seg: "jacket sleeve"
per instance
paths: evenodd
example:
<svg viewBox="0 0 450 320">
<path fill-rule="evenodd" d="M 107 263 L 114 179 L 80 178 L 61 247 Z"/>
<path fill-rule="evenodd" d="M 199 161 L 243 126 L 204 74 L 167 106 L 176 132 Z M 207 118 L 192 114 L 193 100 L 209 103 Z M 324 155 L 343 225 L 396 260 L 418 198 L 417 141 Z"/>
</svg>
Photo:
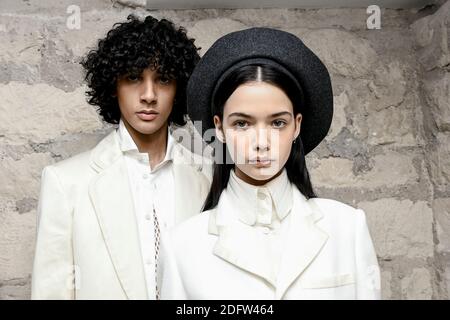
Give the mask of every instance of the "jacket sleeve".
<svg viewBox="0 0 450 320">
<path fill-rule="evenodd" d="M 180 275 L 174 250 L 170 237 L 170 230 L 169 234 L 165 236 L 163 234 L 161 241 L 160 261 L 161 269 L 162 276 L 160 277 L 161 281 L 160 287 L 161 289 L 161 300 L 188 300 L 187 295 L 184 288 L 181 275 Z"/>
<path fill-rule="evenodd" d="M 361 209 L 357 209 L 357 216 L 355 226 L 355 246 L 356 268 L 356 298 L 364 300 L 377 300 L 381 299 L 380 272 L 376 254 L 369 231 L 366 220 L 365 212 Z"/>
<path fill-rule="evenodd" d="M 73 263 L 72 240 L 72 213 L 67 197 L 53 167 L 49 166 L 43 169 L 41 181 L 41 189 L 37 212 L 37 232 L 35 253 L 32 277 L 32 286 L 31 299 L 74 299 L 74 290 L 75 276 L 77 269 Z"/>
</svg>

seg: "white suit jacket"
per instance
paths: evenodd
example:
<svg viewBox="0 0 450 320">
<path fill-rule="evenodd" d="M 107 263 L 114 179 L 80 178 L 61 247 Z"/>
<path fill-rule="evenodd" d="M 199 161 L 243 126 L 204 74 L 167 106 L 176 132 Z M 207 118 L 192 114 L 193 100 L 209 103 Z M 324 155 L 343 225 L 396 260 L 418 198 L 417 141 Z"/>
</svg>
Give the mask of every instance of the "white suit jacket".
<svg viewBox="0 0 450 320">
<path fill-rule="evenodd" d="M 163 241 L 162 256 L 163 272 L 161 292 L 161 299 L 380 299 L 380 272 L 376 256 L 363 211 L 334 200 L 321 198 L 307 199 L 293 186 L 293 204 L 289 229 L 283 252 L 278 276 L 273 275 L 265 263 L 256 238 L 236 227 L 218 226 L 215 221 L 221 221 L 222 216 L 239 209 L 222 194 L 217 207 L 194 217 L 175 227 Z"/>
<path fill-rule="evenodd" d="M 38 230 L 32 280 L 32 299 L 147 299 L 147 294 L 137 226 L 124 157 L 121 151 L 117 132 L 115 130 L 98 143 L 94 149 L 45 168 L 42 175 L 40 199 L 38 209 Z M 209 189 L 212 167 L 199 156 L 192 153 L 175 141 L 173 172 L 175 185 L 175 201 L 176 223 L 183 221 L 191 216 L 200 212 Z"/>
</svg>

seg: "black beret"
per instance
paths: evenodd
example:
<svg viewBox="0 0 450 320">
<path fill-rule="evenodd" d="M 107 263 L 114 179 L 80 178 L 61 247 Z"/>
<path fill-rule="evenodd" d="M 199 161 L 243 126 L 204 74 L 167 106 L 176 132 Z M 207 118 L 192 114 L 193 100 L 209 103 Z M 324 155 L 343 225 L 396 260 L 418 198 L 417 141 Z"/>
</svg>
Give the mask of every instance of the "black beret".
<svg viewBox="0 0 450 320">
<path fill-rule="evenodd" d="M 300 136 L 306 154 L 315 148 L 326 136 L 330 128 L 333 114 L 333 96 L 330 76 L 325 66 L 321 61 L 297 36 L 284 31 L 268 28 L 251 28 L 244 30 L 230 33 L 218 39 L 203 56 L 195 68 L 189 80 L 187 87 L 187 107 L 189 116 L 197 130 L 203 136 L 207 129 L 214 128 L 212 106 L 215 90 L 221 82 L 226 73 L 238 66 L 265 63 L 280 69 L 296 79 L 304 106 L 302 106 L 302 119 Z"/>
</svg>

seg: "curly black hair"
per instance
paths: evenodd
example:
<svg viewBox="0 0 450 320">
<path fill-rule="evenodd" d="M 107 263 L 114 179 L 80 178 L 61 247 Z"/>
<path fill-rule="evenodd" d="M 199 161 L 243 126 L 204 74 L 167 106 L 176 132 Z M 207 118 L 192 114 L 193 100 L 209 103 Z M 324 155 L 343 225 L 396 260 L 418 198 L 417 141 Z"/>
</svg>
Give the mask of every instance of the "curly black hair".
<svg viewBox="0 0 450 320">
<path fill-rule="evenodd" d="M 176 28 L 172 21 L 164 19 L 159 20 L 149 15 L 142 21 L 133 15 L 129 15 L 126 22 L 116 23 L 103 39 L 99 39 L 97 48 L 89 52 L 84 59 L 80 62 L 86 72 L 85 80 L 89 88 L 86 93 L 88 103 L 98 107 L 99 114 L 107 123 L 118 124 L 121 115 L 116 94 L 117 80 L 129 74 L 141 74 L 143 70 L 149 67 L 154 68 L 163 78 L 176 80 L 177 88 L 173 108 L 168 120 L 178 125 L 185 125 L 186 105 L 186 88 L 187 82 L 195 66 L 199 60 L 198 48 L 194 45 L 194 40 L 187 37 L 186 30 L 182 27 Z"/>
</svg>

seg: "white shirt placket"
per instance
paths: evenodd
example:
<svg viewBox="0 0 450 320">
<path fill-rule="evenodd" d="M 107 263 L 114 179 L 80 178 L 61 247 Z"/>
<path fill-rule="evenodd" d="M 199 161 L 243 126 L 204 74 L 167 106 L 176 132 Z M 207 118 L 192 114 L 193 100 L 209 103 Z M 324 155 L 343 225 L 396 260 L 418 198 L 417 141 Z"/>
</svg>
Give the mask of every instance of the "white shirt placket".
<svg viewBox="0 0 450 320">
<path fill-rule="evenodd" d="M 136 180 L 141 182 L 137 184 L 138 189 L 136 193 L 138 206 L 141 207 L 137 210 L 137 214 L 140 218 L 139 226 L 141 242 L 141 250 L 143 257 L 148 294 L 150 298 L 155 297 L 155 290 L 156 286 L 155 279 L 155 237 L 154 228 L 153 209 L 156 196 L 152 187 L 154 183 L 154 176 L 150 171 L 149 161 L 147 157 L 146 161 L 142 161 L 138 166 L 140 173 L 140 179 Z"/>
<path fill-rule="evenodd" d="M 165 159 L 152 171 L 150 167 L 149 156 L 145 153 L 140 153 L 130 135 L 121 120 L 118 128 L 122 151 L 124 152 L 125 160 L 129 178 L 129 182 L 131 187 L 139 235 L 140 244 L 148 295 L 150 299 L 156 298 L 156 254 L 155 245 L 157 245 L 155 235 L 155 222 L 153 208 L 157 216 L 158 226 L 157 231 L 163 232 L 174 224 L 175 219 L 174 214 L 174 180 L 172 164 L 170 160 L 173 140 L 169 133 L 168 150 Z"/>
</svg>

